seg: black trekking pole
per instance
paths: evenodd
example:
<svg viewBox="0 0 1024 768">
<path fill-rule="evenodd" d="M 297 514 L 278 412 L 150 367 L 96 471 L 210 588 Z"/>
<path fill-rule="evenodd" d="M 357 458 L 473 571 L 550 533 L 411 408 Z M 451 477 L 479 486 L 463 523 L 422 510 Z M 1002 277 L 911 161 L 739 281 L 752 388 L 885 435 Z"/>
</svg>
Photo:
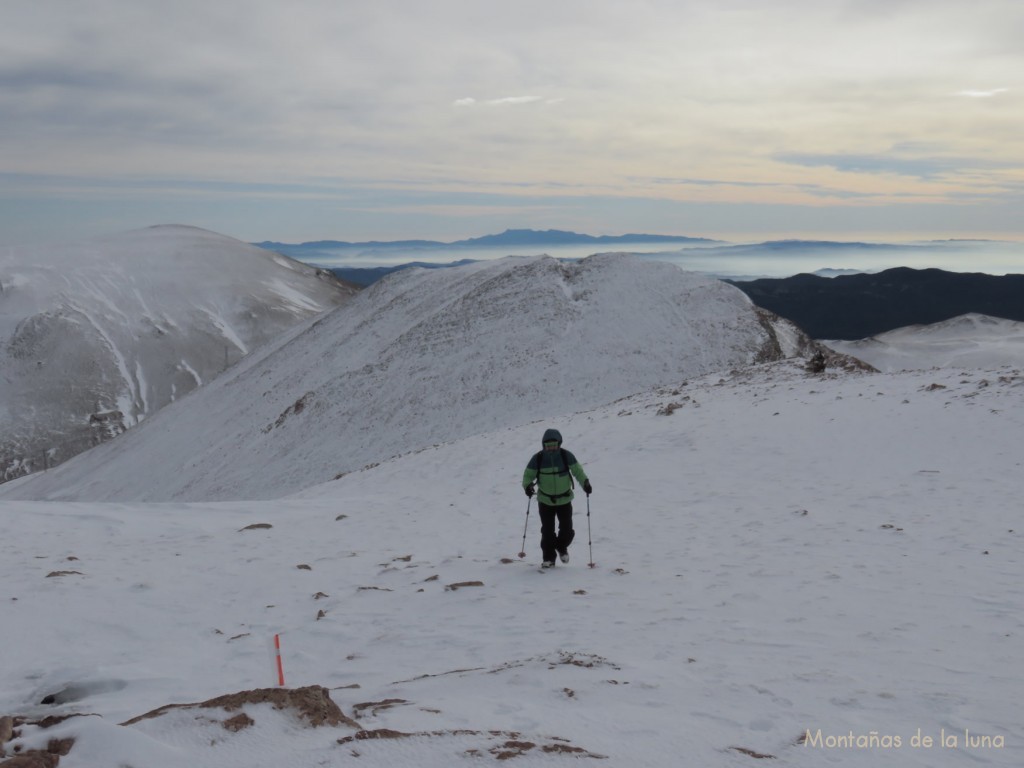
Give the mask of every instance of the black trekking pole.
<svg viewBox="0 0 1024 768">
<path fill-rule="evenodd" d="M 587 511 L 588 533 L 588 544 L 590 555 L 589 568 L 595 568 L 596 566 L 593 560 L 592 547 L 591 525 L 590 520 L 590 513 L 589 494 L 587 494 Z"/>
<path fill-rule="evenodd" d="M 525 545 L 527 530 L 529 516 L 530 506 L 533 497 L 529 497 L 527 506 L 526 515 L 526 519 L 524 523 L 524 532 L 523 537 L 522 548 L 518 555 L 519 559 L 525 558 L 526 554 L 525 549 Z"/>
</svg>

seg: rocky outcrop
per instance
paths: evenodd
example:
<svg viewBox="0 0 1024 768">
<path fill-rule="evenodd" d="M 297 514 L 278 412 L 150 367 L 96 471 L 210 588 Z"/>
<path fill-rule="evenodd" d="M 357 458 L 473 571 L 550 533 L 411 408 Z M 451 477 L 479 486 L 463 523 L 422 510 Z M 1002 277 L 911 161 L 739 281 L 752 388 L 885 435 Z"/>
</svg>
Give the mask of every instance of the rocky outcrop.
<svg viewBox="0 0 1024 768">
<path fill-rule="evenodd" d="M 344 725 L 358 729 L 362 727 L 357 722 L 344 714 L 331 698 L 328 690 L 321 686 L 308 686 L 294 689 L 278 688 L 268 688 L 249 690 L 217 697 L 203 702 L 191 704 L 170 704 L 131 719 L 121 724 L 129 726 L 144 720 L 160 717 L 170 711 L 181 709 L 221 709 L 228 713 L 235 712 L 246 705 L 270 703 L 276 710 L 291 710 L 311 727 Z M 225 719 L 222 723 L 227 730 L 237 731 L 256 723 L 249 715 L 244 714 Z"/>
</svg>

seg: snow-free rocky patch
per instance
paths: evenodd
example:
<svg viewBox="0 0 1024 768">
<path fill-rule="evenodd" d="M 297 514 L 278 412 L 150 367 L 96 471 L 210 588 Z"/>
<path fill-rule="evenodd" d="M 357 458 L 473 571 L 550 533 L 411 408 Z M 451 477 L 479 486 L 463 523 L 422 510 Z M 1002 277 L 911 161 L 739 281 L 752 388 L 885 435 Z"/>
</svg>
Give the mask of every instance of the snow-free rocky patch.
<svg viewBox="0 0 1024 768">
<path fill-rule="evenodd" d="M 358 729 L 359 724 L 344 714 L 331 698 L 328 690 L 320 686 L 308 686 L 296 689 L 268 688 L 245 691 L 226 695 L 195 704 L 170 704 L 126 721 L 123 725 L 129 726 L 174 712 L 194 713 L 202 709 L 220 709 L 229 714 L 236 713 L 250 705 L 268 704 L 275 710 L 289 710 L 311 727 L 344 725 Z M 255 724 L 255 720 L 245 711 L 221 721 L 222 726 L 231 731 L 237 731 Z"/>
<path fill-rule="evenodd" d="M 406 732 L 386 727 L 364 727 L 360 721 L 376 721 L 381 713 L 397 706 L 412 706 L 412 702 L 400 698 L 357 703 L 352 706 L 353 717 L 345 714 L 323 686 L 308 686 L 296 689 L 272 688 L 249 690 L 220 696 L 198 703 L 166 705 L 111 727 L 95 715 L 48 716 L 36 719 L 20 716 L 0 718 L 0 768 L 56 768 L 66 756 L 77 765 L 90 765 L 100 737 L 109 742 L 137 745 L 150 743 L 149 761 L 162 765 L 177 752 L 182 752 L 182 765 L 215 765 L 219 755 L 249 749 L 284 728 L 294 737 L 296 729 L 320 729 L 322 735 L 308 737 L 309 745 L 337 755 L 337 759 L 360 757 L 373 748 L 364 742 L 408 740 L 415 744 L 431 741 L 435 748 L 451 753 L 452 758 L 490 756 L 499 761 L 532 753 L 601 759 L 605 758 L 557 736 L 535 737 L 532 742 L 520 732 L 458 728 Z M 257 754 L 253 764 L 263 764 Z M 440 710 L 423 710 L 440 714 Z"/>
</svg>

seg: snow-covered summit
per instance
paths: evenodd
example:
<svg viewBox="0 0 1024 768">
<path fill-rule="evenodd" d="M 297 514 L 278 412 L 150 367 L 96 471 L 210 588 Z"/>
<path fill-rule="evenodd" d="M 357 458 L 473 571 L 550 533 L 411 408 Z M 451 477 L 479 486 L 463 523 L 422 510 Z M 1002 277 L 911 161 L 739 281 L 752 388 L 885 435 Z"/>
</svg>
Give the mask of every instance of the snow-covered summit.
<svg viewBox="0 0 1024 768">
<path fill-rule="evenodd" d="M 347 300 L 355 292 L 325 272 L 224 236 L 193 227 L 161 226 L 66 245 L 3 250 L 0 258 L 0 481 L 53 465 L 147 418 L 160 408 L 211 379 L 246 354 L 298 322 Z"/>
<path fill-rule="evenodd" d="M 738 289 L 716 280 L 622 254 L 600 254 L 569 265 L 547 257 L 512 257 L 442 270 L 408 269 L 379 282 L 347 303 L 271 343 L 183 402 L 172 405 L 142 426 L 56 470 L 1 491 L 7 497 L 136 500 L 275 498 L 396 455 L 450 440 L 601 405 L 634 392 L 713 371 L 781 357 L 796 336 L 790 325 L 768 322 Z M 484 457 L 467 457 L 467 465 L 450 469 L 471 484 Z"/>
<path fill-rule="evenodd" d="M 824 344 L 841 353 L 854 356 L 883 371 L 890 371 L 952 367 L 997 367 L 1001 366 L 1024 367 L 1024 323 L 975 313 L 971 313 L 929 325 L 915 325 L 898 329 L 857 341 L 825 341 Z"/>
</svg>

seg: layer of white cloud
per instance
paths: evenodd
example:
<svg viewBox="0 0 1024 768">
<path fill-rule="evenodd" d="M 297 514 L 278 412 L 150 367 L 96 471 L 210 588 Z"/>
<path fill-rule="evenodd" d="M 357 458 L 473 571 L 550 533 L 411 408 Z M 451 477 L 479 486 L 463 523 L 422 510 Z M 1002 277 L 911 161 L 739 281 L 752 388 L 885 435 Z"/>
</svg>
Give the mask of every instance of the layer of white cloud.
<svg viewBox="0 0 1024 768">
<path fill-rule="evenodd" d="M 478 105 L 491 106 L 523 105 L 541 102 L 556 103 L 558 100 L 546 100 L 540 97 L 534 96 L 512 96 L 499 98 L 483 100 L 478 100 L 471 97 L 459 99 L 453 103 L 457 106 L 474 106 Z"/>
<path fill-rule="evenodd" d="M 1008 92 L 1011 89 L 1005 88 L 997 88 L 989 90 L 966 90 L 960 91 L 955 95 L 973 98 L 990 98 L 997 95 Z"/>
</svg>

